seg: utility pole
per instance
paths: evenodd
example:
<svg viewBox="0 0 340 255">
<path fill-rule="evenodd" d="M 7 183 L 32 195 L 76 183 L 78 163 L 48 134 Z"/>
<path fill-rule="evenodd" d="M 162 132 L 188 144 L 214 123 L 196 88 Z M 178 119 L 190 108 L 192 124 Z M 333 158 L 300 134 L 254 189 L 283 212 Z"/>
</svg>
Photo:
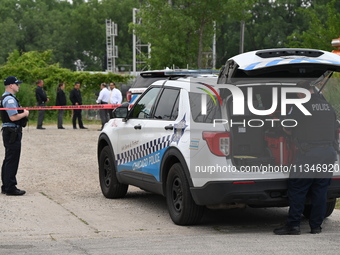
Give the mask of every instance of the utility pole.
<svg viewBox="0 0 340 255">
<path fill-rule="evenodd" d="M 244 34 L 245 26 L 245 22 L 243 19 L 240 24 L 240 42 L 239 53 L 243 53 L 244 51 Z"/>
<path fill-rule="evenodd" d="M 147 57 L 150 58 L 151 54 L 151 45 L 150 43 L 146 44 L 142 44 L 141 39 L 136 36 L 134 30 L 133 33 L 133 75 L 137 75 L 137 67 L 139 70 L 143 70 L 149 67 L 145 66 L 141 67 L 142 64 L 146 64 L 146 62 L 141 58 L 146 55 L 143 51 L 143 48 L 148 48 L 146 49 L 147 53 Z M 136 15 L 138 14 L 139 9 L 135 8 L 133 8 L 133 24 L 141 24 L 141 19 L 137 19 Z"/>
<path fill-rule="evenodd" d="M 115 44 L 115 37 L 118 33 L 117 24 L 116 24 L 110 20 L 112 19 L 106 19 L 106 42 L 107 62 L 107 72 L 112 72 L 116 73 L 117 72 L 115 64 L 115 59 L 118 58 L 118 48 Z"/>
<path fill-rule="evenodd" d="M 213 38 L 212 56 L 212 68 L 215 69 L 216 67 L 216 21 L 214 21 L 213 24 L 214 33 Z"/>
</svg>

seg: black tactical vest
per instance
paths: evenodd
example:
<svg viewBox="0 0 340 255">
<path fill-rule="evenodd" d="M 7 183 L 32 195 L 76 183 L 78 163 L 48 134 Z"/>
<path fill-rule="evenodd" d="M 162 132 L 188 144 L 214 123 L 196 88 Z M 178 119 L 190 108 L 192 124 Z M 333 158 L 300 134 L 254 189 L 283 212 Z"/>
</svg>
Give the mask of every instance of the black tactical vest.
<svg viewBox="0 0 340 255">
<path fill-rule="evenodd" d="M 28 119 L 29 118 L 25 117 L 17 121 L 13 121 L 10 119 L 8 114 L 6 110 L 1 110 L 1 118 L 3 123 L 13 123 L 22 127 L 25 127 L 28 121 Z M 3 108 L 3 107 L 2 103 L 5 97 L 10 96 L 12 96 L 17 102 L 19 108 L 20 106 L 19 101 L 16 97 L 11 94 L 6 94 L 0 98 L 0 107 Z M 19 113 L 25 112 L 22 110 L 18 110 L 18 114 Z"/>
</svg>

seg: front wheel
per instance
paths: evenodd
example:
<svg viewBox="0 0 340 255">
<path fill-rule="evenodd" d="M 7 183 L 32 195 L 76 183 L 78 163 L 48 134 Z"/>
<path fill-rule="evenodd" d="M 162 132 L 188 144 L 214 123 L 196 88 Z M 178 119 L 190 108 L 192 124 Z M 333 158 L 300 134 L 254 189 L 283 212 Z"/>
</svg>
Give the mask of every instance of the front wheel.
<svg viewBox="0 0 340 255">
<path fill-rule="evenodd" d="M 128 186 L 128 185 L 120 183 L 117 178 L 116 174 L 116 170 L 114 158 L 113 154 L 109 146 L 105 146 L 101 152 L 100 154 L 99 161 L 99 179 L 101 188 L 103 195 L 107 198 L 121 198 L 125 196 L 127 192 Z"/>
<path fill-rule="evenodd" d="M 198 223 L 202 217 L 204 212 L 204 207 L 196 205 L 192 198 L 188 182 L 184 172 L 183 168 L 180 163 L 176 163 L 170 168 L 166 183 L 166 197 L 168 209 L 171 218 L 175 224 L 180 225 L 192 225 Z"/>
</svg>

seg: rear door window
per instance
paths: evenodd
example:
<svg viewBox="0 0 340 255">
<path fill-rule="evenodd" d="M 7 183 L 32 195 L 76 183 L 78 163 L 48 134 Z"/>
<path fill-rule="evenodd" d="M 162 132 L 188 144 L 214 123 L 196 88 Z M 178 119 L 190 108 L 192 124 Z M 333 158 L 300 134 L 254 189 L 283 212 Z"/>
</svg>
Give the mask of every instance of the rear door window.
<svg viewBox="0 0 340 255">
<path fill-rule="evenodd" d="M 199 93 L 190 92 L 189 95 L 190 105 L 192 117 L 194 121 L 194 122 L 205 123 L 213 123 L 214 119 L 221 119 L 221 110 L 220 105 L 215 103 L 217 101 L 216 96 L 215 98 L 215 102 L 214 102 L 212 98 L 208 96 L 207 98 L 206 113 L 207 114 L 202 114 L 202 95 L 203 94 Z"/>
</svg>

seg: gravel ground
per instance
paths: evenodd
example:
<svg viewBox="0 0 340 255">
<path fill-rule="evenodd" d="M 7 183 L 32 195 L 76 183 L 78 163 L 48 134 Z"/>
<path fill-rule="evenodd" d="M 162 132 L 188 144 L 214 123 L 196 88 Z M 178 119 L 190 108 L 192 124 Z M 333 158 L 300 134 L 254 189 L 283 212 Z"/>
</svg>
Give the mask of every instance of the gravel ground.
<svg viewBox="0 0 340 255">
<path fill-rule="evenodd" d="M 308 222 L 305 218 L 302 223 L 302 234 L 298 238 L 289 236 L 281 237 L 273 235 L 272 230 L 286 219 L 287 208 L 274 208 L 266 209 L 249 208 L 245 210 L 215 211 L 207 211 L 201 223 L 196 226 L 176 226 L 170 219 L 164 197 L 146 192 L 131 186 L 125 199 L 107 199 L 102 195 L 99 184 L 96 148 L 100 125 L 96 125 L 85 125 L 90 129 L 84 130 L 73 130 L 71 126 L 65 126 L 66 130 L 57 130 L 56 125 L 46 126 L 47 130 L 38 130 L 34 127 L 24 128 L 21 160 L 17 177 L 18 187 L 28 192 L 22 197 L 13 197 L 0 194 L 0 254 L 17 255 L 35 255 L 84 254 L 89 255 L 138 254 L 223 254 L 227 252 L 233 254 L 336 254 L 340 247 L 338 243 L 340 224 L 340 213 L 337 209 L 325 222 L 322 235 L 308 235 Z M 4 156 L 4 149 L 0 149 L 0 158 Z"/>
</svg>

